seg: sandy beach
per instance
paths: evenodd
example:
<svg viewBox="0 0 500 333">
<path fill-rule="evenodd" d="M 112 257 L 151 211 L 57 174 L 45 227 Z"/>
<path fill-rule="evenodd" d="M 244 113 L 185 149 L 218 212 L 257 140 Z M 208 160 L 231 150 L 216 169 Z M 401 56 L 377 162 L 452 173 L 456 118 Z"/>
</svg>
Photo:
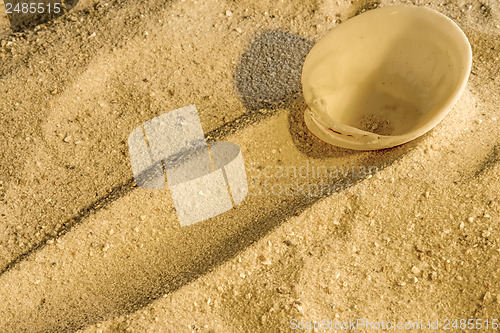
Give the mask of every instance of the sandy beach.
<svg viewBox="0 0 500 333">
<path fill-rule="evenodd" d="M 495 331 L 491 323 L 500 321 L 500 107 L 500 4 L 497 0 L 417 1 L 360 1 L 330 0 L 307 1 L 147 0 L 80 1 L 68 13 L 44 23 L 14 33 L 0 1 L 0 332 L 290 332 L 313 321 L 346 322 L 359 320 L 416 325 L 407 332 L 461 332 L 460 320 L 479 319 L 490 326 L 477 331 Z M 316 138 L 303 123 L 305 105 L 300 81 L 302 65 L 311 47 L 332 28 L 365 11 L 396 4 L 416 5 L 434 9 L 452 19 L 465 32 L 473 51 L 472 69 L 466 89 L 450 113 L 429 133 L 404 145 L 378 151 L 356 151 L 334 147 Z M 195 103 L 207 141 L 230 141 L 241 147 L 250 191 L 244 201 L 229 211 L 191 226 L 180 227 L 170 190 L 151 190 L 135 186 L 126 139 L 135 127 L 163 113 Z M 321 190 L 321 184 L 340 184 L 338 194 Z M 349 331 L 372 332 L 365 325 Z M 308 332 L 334 331 L 317 328 Z"/>
</svg>

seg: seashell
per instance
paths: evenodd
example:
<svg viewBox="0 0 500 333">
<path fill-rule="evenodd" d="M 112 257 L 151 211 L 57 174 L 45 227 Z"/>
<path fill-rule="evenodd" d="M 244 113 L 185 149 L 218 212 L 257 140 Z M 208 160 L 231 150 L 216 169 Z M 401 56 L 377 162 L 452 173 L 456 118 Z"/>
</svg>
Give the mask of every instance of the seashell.
<svg viewBox="0 0 500 333">
<path fill-rule="evenodd" d="M 383 7 L 366 12 L 346 21 L 330 31 L 312 48 L 305 61 L 302 74 L 303 95 L 309 108 L 305 111 L 305 121 L 309 130 L 322 140 L 336 146 L 359 150 L 372 150 L 393 147 L 410 141 L 426 133 L 438 124 L 458 100 L 466 85 L 471 68 L 472 54 L 470 45 L 463 31 L 449 18 L 433 10 L 421 7 L 399 5 Z"/>
</svg>

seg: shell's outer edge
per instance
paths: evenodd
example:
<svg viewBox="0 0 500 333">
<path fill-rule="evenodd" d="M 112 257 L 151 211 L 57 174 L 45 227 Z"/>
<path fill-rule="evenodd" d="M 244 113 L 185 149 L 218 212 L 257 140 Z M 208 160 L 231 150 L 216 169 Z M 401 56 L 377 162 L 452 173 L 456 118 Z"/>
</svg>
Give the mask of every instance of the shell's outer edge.
<svg viewBox="0 0 500 333">
<path fill-rule="evenodd" d="M 307 127 L 314 135 L 323 141 L 338 147 L 362 151 L 376 150 L 389 148 L 411 141 L 411 139 L 401 143 L 395 143 L 393 142 L 396 137 L 390 137 L 384 136 L 387 138 L 382 146 L 380 143 L 382 140 L 378 139 L 382 136 L 375 135 L 379 138 L 369 141 L 361 141 L 357 140 L 344 133 L 338 133 L 333 134 L 328 132 L 332 129 L 324 127 L 314 120 L 308 108 L 303 116 Z M 331 140 L 334 138 L 334 134 L 336 140 Z"/>
<path fill-rule="evenodd" d="M 307 69 L 309 56 L 315 50 L 315 46 L 310 51 L 304 63 L 302 77 L 302 82 L 304 97 L 309 108 L 305 112 L 304 116 L 307 127 L 315 136 L 328 143 L 340 147 L 357 150 L 374 150 L 390 148 L 406 143 L 421 136 L 429 131 L 439 124 L 459 100 L 467 84 L 472 65 L 472 50 L 469 42 L 465 34 L 459 26 L 451 19 L 445 15 L 435 10 L 429 8 L 409 5 L 395 5 L 381 7 L 356 16 L 329 31 L 318 43 L 343 25 L 351 24 L 364 15 L 372 14 L 376 12 L 380 15 L 380 11 L 401 10 L 406 12 L 414 10 L 425 11 L 431 15 L 437 20 L 442 20 L 452 29 L 456 39 L 458 47 L 464 52 L 464 62 L 460 69 L 460 74 L 456 81 L 460 83 L 443 103 L 440 109 L 423 125 L 407 133 L 400 135 L 380 135 L 370 132 L 365 132 L 377 136 L 377 139 L 366 141 L 355 140 L 355 135 L 335 132 L 335 128 L 339 125 L 348 126 L 337 122 L 330 118 L 331 126 L 325 126 L 323 121 L 318 122 L 310 113 L 313 108 L 312 104 L 308 98 L 308 93 L 304 88 L 304 73 Z M 355 129 L 362 132 L 361 129 Z"/>
</svg>

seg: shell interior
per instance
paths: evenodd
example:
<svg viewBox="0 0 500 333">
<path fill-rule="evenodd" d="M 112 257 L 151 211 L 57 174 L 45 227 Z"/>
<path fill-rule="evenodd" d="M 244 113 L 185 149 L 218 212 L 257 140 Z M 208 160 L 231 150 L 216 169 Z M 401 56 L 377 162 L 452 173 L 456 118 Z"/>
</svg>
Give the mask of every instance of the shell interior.
<svg viewBox="0 0 500 333">
<path fill-rule="evenodd" d="M 411 140 L 427 132 L 440 122 L 458 99 L 466 84 L 470 70 L 472 56 L 470 46 L 465 36 L 458 26 L 444 15 L 426 8 L 410 6 L 389 6 L 373 10 L 357 16 L 343 23 L 329 32 L 312 48 L 305 61 L 302 76 L 303 91 L 306 102 L 310 108 L 305 115 L 307 125 L 312 132 L 325 141 L 338 146 L 355 149 L 379 149 L 395 146 Z"/>
</svg>

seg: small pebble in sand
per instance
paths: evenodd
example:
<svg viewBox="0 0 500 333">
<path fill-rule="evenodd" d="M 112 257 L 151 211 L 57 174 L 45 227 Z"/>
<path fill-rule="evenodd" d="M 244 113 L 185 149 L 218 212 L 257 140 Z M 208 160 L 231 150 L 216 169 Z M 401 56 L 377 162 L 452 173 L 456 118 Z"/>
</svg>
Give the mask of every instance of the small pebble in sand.
<svg viewBox="0 0 500 333">
<path fill-rule="evenodd" d="M 462 221 L 459 226 L 459 229 L 462 230 L 464 228 L 465 224 L 463 221 Z"/>
<path fill-rule="evenodd" d="M 145 215 L 141 215 L 140 218 L 141 221 L 144 221 L 145 220 L 147 216 Z"/>
<path fill-rule="evenodd" d="M 468 222 L 473 222 L 474 220 L 474 218 L 473 217 L 469 217 L 468 220 Z"/>
<path fill-rule="evenodd" d="M 270 265 L 273 263 L 270 260 L 263 256 L 259 256 L 259 258 L 261 261 L 263 265 Z"/>
<path fill-rule="evenodd" d="M 260 261 L 264 261 L 268 259 L 263 255 L 262 254 L 258 256 L 258 258 Z"/>
<path fill-rule="evenodd" d="M 411 268 L 412 273 L 416 275 L 418 275 L 420 273 L 420 269 L 418 267 L 414 266 Z"/>
<path fill-rule="evenodd" d="M 233 14 L 230 10 L 226 10 L 225 14 L 227 15 L 225 16 L 229 16 L 229 17 L 233 15 Z"/>
<path fill-rule="evenodd" d="M 62 140 L 66 143 L 72 142 L 71 141 L 71 136 L 67 136 Z"/>
</svg>

